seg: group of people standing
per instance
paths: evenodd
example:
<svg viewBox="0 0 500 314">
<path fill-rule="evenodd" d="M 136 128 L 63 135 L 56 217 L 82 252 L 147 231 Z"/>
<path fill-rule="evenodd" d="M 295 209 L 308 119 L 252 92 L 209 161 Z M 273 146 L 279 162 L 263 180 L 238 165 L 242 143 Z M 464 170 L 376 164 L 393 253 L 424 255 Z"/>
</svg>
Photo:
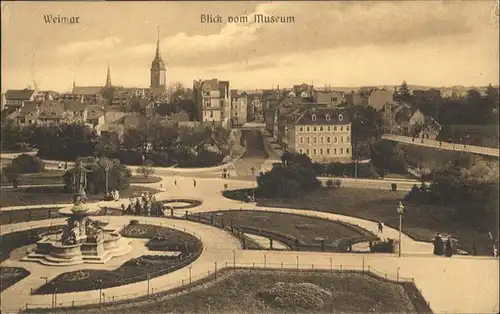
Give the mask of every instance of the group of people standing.
<svg viewBox="0 0 500 314">
<path fill-rule="evenodd" d="M 134 198 L 130 198 L 130 201 L 128 205 L 122 204 L 122 210 L 126 213 L 132 215 L 150 216 L 152 212 L 153 206 L 159 206 L 154 195 L 149 193 L 142 193 L 140 197 Z"/>
</svg>

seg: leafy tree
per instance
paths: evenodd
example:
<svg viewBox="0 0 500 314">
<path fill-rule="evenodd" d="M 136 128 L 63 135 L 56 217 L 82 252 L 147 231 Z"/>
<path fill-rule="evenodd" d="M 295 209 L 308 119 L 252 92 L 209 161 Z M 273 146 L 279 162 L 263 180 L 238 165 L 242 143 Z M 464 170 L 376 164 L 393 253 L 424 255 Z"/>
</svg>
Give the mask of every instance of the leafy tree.
<svg viewBox="0 0 500 314">
<path fill-rule="evenodd" d="M 12 163 L 2 168 L 2 174 L 8 181 L 12 182 L 13 188 L 17 188 L 19 178 L 21 174 L 21 172 L 18 166 Z"/>
<path fill-rule="evenodd" d="M 116 189 L 121 190 L 128 188 L 130 184 L 129 182 L 131 175 L 130 169 L 123 165 L 116 159 L 111 160 L 106 158 L 102 158 L 90 157 L 83 162 L 88 171 L 87 178 L 88 181 L 87 192 L 92 194 L 96 194 L 100 192 L 104 192 L 106 187 L 106 175 L 105 166 L 107 165 L 110 167 L 108 171 L 108 187 L 109 191 Z M 67 171 L 63 176 L 65 187 L 68 191 L 72 189 L 74 168 Z"/>
<path fill-rule="evenodd" d="M 118 137 L 113 134 L 109 133 L 106 133 L 100 136 L 98 144 L 96 146 L 96 155 L 98 156 L 109 157 L 117 157 L 120 149 L 120 143 Z"/>
<path fill-rule="evenodd" d="M 396 100 L 405 101 L 410 101 L 412 97 L 406 81 L 403 81 L 399 88 L 398 89 L 396 94 L 395 97 Z"/>
<path fill-rule="evenodd" d="M 182 100 L 188 99 L 190 97 L 189 96 L 186 89 L 182 83 L 178 82 L 175 82 L 168 86 L 166 91 L 167 97 L 169 103 L 173 103 L 175 104 Z"/>
<path fill-rule="evenodd" d="M 145 164 L 140 167 L 136 170 L 137 174 L 142 175 L 146 178 L 147 178 L 155 172 L 155 169 L 152 167 L 153 163 L 153 162 L 149 161 L 149 160 L 145 162 Z"/>
<path fill-rule="evenodd" d="M 21 154 L 13 159 L 11 165 L 18 169 L 19 173 L 36 173 L 44 171 L 45 167 L 45 164 L 39 157 L 26 154 Z"/>
<path fill-rule="evenodd" d="M 382 140 L 372 145 L 372 161 L 374 166 L 378 173 L 382 176 L 387 172 L 405 174 L 408 166 L 404 153 L 401 149 L 398 144 L 388 141 Z"/>
</svg>

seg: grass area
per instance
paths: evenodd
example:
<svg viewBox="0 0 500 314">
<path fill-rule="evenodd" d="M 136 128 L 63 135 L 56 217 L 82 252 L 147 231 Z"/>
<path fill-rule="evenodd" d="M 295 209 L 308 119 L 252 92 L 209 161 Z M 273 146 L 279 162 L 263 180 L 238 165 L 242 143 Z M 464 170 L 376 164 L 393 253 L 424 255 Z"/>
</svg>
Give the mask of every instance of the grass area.
<svg viewBox="0 0 500 314">
<path fill-rule="evenodd" d="M 53 293 L 56 287 L 58 293 L 62 293 L 93 290 L 101 287 L 104 289 L 112 287 L 124 285 L 140 281 L 145 281 L 148 277 L 152 278 L 166 274 L 186 266 L 194 261 L 198 257 L 192 254 L 182 254 L 173 256 L 163 255 L 146 255 L 129 260 L 118 268 L 111 271 L 103 270 L 85 269 L 64 273 L 56 277 L 49 282 L 39 287 L 33 294 L 49 294 Z M 97 283 L 98 280 L 102 280 L 102 285 Z"/>
<path fill-rule="evenodd" d="M 8 288 L 23 279 L 29 275 L 31 275 L 29 271 L 23 268 L 17 267 L 0 267 L 0 291 L 2 291 Z"/>
<path fill-rule="evenodd" d="M 20 231 L 15 232 L 6 234 L 0 236 L 0 263 L 8 259 L 12 251 L 27 245 L 34 244 L 39 240 L 38 235 L 42 233 L 49 232 L 55 232 L 62 229 L 63 225 L 58 225 L 60 226 L 45 227 L 28 230 Z"/>
<path fill-rule="evenodd" d="M 323 188 L 306 195 L 295 198 L 283 199 L 257 199 L 259 206 L 305 209 L 341 214 L 376 221 L 381 221 L 392 228 L 399 228 L 399 217 L 396 211 L 397 203 L 403 199 L 407 192 L 401 191 L 389 191 L 377 189 L 360 189 L 343 187 L 339 189 L 331 189 Z M 492 244 L 487 233 L 478 231 L 472 223 L 461 222 L 451 219 L 451 209 L 446 207 L 427 205 L 405 204 L 405 213 L 403 221 L 403 231 L 417 241 L 432 241 L 437 232 L 454 235 L 458 240 L 458 246 L 471 254 L 472 246 L 476 245 L 476 254 L 481 255 L 492 255 Z M 241 190 L 239 193 L 225 193 L 225 197 L 232 196 L 237 197 L 242 194 Z"/>
<path fill-rule="evenodd" d="M 220 211 L 216 213 L 205 213 L 201 216 L 210 221 L 210 216 L 214 214 L 214 220 L 218 225 L 222 219 L 226 225 L 233 224 L 234 226 L 256 228 L 277 233 L 295 238 L 306 245 L 319 244 L 319 242 L 314 239 L 319 237 L 325 239 L 325 244 L 339 243 L 342 239 L 357 238 L 361 238 L 365 241 L 376 239 L 377 237 L 366 230 L 349 225 L 324 219 L 284 213 L 261 212 L 242 210 L 235 210 L 231 211 Z"/>
<path fill-rule="evenodd" d="M 48 187 L 44 186 L 42 187 L 29 187 L 13 189 L 2 189 L 0 200 L 2 207 L 27 205 L 48 204 L 66 204 L 72 202 L 72 193 L 68 193 L 62 186 L 56 186 Z M 159 190 L 147 187 L 130 186 L 129 188 L 120 191 L 120 198 L 126 198 L 139 195 L 143 192 L 156 193 L 160 192 Z M 96 202 L 104 199 L 103 193 L 96 194 L 88 194 L 88 202 Z"/>
<path fill-rule="evenodd" d="M 199 313 L 269 313 L 365 313 L 369 312 L 386 313 L 408 312 L 415 313 L 427 313 L 432 312 L 427 306 L 425 301 L 413 284 L 399 284 L 385 281 L 369 275 L 353 272 L 289 271 L 240 270 L 228 270 L 227 275 L 222 276 L 219 280 L 208 283 L 182 295 L 171 297 L 165 294 L 159 294 L 151 301 L 139 301 L 107 306 L 101 309 L 93 308 L 76 310 L 76 313 L 95 313 L 102 311 L 109 313 Z"/>
<path fill-rule="evenodd" d="M 145 255 L 138 258 L 131 259 L 118 268 L 112 271 L 102 270 L 95 270 L 85 269 L 61 274 L 48 283 L 43 285 L 36 290 L 33 294 L 51 294 L 57 286 L 58 293 L 81 291 L 86 291 L 99 288 L 96 284 L 98 279 L 102 280 L 102 289 L 123 285 L 145 280 L 166 274 L 186 266 L 198 258 L 203 249 L 202 243 L 194 236 L 178 230 L 165 227 L 143 224 L 130 224 L 121 231 L 121 234 L 126 237 L 141 238 L 151 238 L 147 245 L 151 250 L 158 251 L 170 251 L 181 252 L 177 255 Z"/>
<path fill-rule="evenodd" d="M 180 251 L 186 253 L 196 253 L 202 250 L 202 244 L 200 240 L 193 235 L 171 228 L 146 224 L 131 224 L 122 229 L 121 235 L 125 237 L 140 238 L 146 238 L 151 239 L 146 246 L 152 250 L 159 251 Z"/>
<path fill-rule="evenodd" d="M 21 174 L 19 181 L 19 185 L 43 185 L 64 184 L 63 180 L 64 170 L 47 170 L 38 173 L 26 174 Z M 162 178 L 157 176 L 150 176 L 146 178 L 141 175 L 134 175 L 130 177 L 130 184 L 148 184 L 161 182 Z M 8 181 L 4 176 L 0 176 L 1 180 L 0 181 L 0 186 L 12 186 L 12 182 Z"/>
</svg>

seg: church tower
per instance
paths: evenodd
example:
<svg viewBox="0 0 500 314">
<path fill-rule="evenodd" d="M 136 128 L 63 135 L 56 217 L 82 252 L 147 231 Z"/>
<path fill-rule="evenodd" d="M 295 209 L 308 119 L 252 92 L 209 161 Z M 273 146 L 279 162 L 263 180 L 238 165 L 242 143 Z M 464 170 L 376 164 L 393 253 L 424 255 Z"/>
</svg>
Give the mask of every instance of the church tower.
<svg viewBox="0 0 500 314">
<path fill-rule="evenodd" d="M 110 68 L 108 63 L 107 74 L 106 82 L 105 87 L 107 88 L 111 88 L 112 86 L 111 79 Z"/>
<path fill-rule="evenodd" d="M 156 50 L 156 54 L 154 59 L 152 62 L 151 67 L 150 88 L 154 95 L 166 92 L 166 70 L 165 63 L 162 58 L 160 54 L 160 49 L 159 28 L 158 30 L 157 45 Z"/>
</svg>

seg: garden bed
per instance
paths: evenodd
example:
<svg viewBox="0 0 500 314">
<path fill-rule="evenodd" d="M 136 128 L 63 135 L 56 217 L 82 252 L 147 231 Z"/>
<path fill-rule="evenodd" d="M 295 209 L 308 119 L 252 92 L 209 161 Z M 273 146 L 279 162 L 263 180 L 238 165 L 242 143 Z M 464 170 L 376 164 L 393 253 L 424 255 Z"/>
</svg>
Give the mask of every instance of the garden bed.
<svg viewBox="0 0 500 314">
<path fill-rule="evenodd" d="M 62 230 L 63 224 L 56 226 L 45 227 L 28 230 L 14 232 L 5 234 L 0 236 L 0 262 L 2 262 L 9 258 L 11 252 L 14 250 L 27 245 L 34 244 L 39 240 L 38 235 L 43 233 L 50 232 L 54 232 L 57 230 Z"/>
<path fill-rule="evenodd" d="M 37 173 L 25 174 L 20 175 L 18 182 L 19 185 L 52 185 L 63 184 L 63 176 L 66 171 L 60 170 L 48 170 Z M 2 174 L 0 182 L 1 186 L 12 186 L 12 182 L 8 181 Z"/>
<path fill-rule="evenodd" d="M 49 282 L 39 287 L 33 294 L 52 294 L 57 287 L 57 293 L 62 293 L 82 291 L 87 291 L 101 288 L 104 289 L 133 283 L 164 275 L 186 266 L 194 261 L 199 255 L 197 254 L 183 253 L 175 256 L 167 255 L 145 255 L 128 261 L 118 268 L 112 271 L 87 269 L 64 273 L 58 276 Z"/>
<path fill-rule="evenodd" d="M 151 176 L 145 177 L 142 175 L 132 175 L 134 176 L 130 177 L 130 184 L 148 184 L 157 183 L 162 181 L 162 178 L 157 176 Z"/>
<path fill-rule="evenodd" d="M 168 200 L 159 201 L 159 203 L 165 205 L 165 208 L 168 209 L 172 208 L 175 209 L 187 209 L 196 207 L 201 205 L 203 201 L 191 199 L 170 199 Z"/>
<path fill-rule="evenodd" d="M 250 233 L 262 233 L 263 236 L 272 237 L 280 241 L 291 242 L 289 246 L 296 247 L 292 242 L 299 241 L 301 250 L 314 247 L 320 249 L 320 242 L 318 242 L 318 237 L 324 239 L 327 246 L 335 245 L 345 247 L 344 243 L 351 239 L 356 242 L 363 242 L 378 239 L 375 235 L 370 232 L 359 227 L 326 219 L 286 213 L 243 210 L 233 210 L 229 211 L 221 211 L 201 214 L 202 219 L 210 221 L 212 215 L 215 224 L 220 225 L 223 219 L 225 226 L 231 225 L 243 228 Z M 192 217 L 196 219 L 197 215 Z"/>
<path fill-rule="evenodd" d="M 199 313 L 209 311 L 215 313 L 273 313 L 365 313 L 369 312 L 388 313 L 402 312 L 423 313 L 432 313 L 425 300 L 413 283 L 399 283 L 389 282 L 373 276 L 350 271 L 343 272 L 339 271 L 330 272 L 318 271 L 276 271 L 264 270 L 228 269 L 222 271 L 217 281 L 206 282 L 201 286 L 195 284 L 194 290 L 178 296 L 170 297 L 168 292 L 154 295 L 152 300 L 139 299 L 134 302 L 129 301 L 106 306 L 102 308 L 75 309 L 75 313 L 95 313 L 102 311 L 109 313 Z"/>
<path fill-rule="evenodd" d="M 69 193 L 61 186 L 42 186 L 38 187 L 29 187 L 13 189 L 2 189 L 0 199 L 2 207 L 28 205 L 59 204 L 67 204 L 72 203 L 72 197 L 73 193 Z M 131 186 L 120 191 L 120 198 L 127 198 L 135 196 L 139 196 L 142 192 L 157 193 L 161 191 L 148 187 Z M 104 193 L 99 193 L 97 194 L 87 194 L 88 202 L 96 202 L 104 199 Z"/>
<path fill-rule="evenodd" d="M 192 235 L 172 228 L 146 224 L 141 224 L 131 224 L 122 229 L 120 233 L 124 237 L 152 239 L 145 245 L 152 250 L 159 251 L 179 251 L 187 253 L 196 253 L 202 250 L 202 243 L 199 239 Z M 161 237 L 157 236 L 161 235 Z"/>
<path fill-rule="evenodd" d="M 402 191 L 388 191 L 377 189 L 362 189 L 342 187 L 338 189 L 330 189 L 324 188 L 296 198 L 280 199 L 265 199 L 257 197 L 258 206 L 304 209 L 340 214 L 375 221 L 381 221 L 393 228 L 399 228 L 399 217 L 396 211 L 397 204 L 404 199 L 406 192 Z M 452 235 L 458 239 L 458 246 L 471 254 L 474 243 L 477 255 L 492 255 L 492 243 L 487 232 L 478 231 L 474 225 L 454 220 L 450 217 L 451 208 L 431 205 L 420 205 L 408 203 L 405 207 L 405 215 L 403 221 L 403 232 L 418 241 L 432 242 L 437 232 Z M 251 193 L 251 189 L 227 191 L 222 195 L 240 200 L 241 195 L 247 192 Z M 496 229 L 491 232 L 496 233 Z"/>
<path fill-rule="evenodd" d="M 23 268 L 17 267 L 0 267 L 0 291 L 3 291 L 16 283 L 30 275 L 29 271 Z"/>
</svg>

